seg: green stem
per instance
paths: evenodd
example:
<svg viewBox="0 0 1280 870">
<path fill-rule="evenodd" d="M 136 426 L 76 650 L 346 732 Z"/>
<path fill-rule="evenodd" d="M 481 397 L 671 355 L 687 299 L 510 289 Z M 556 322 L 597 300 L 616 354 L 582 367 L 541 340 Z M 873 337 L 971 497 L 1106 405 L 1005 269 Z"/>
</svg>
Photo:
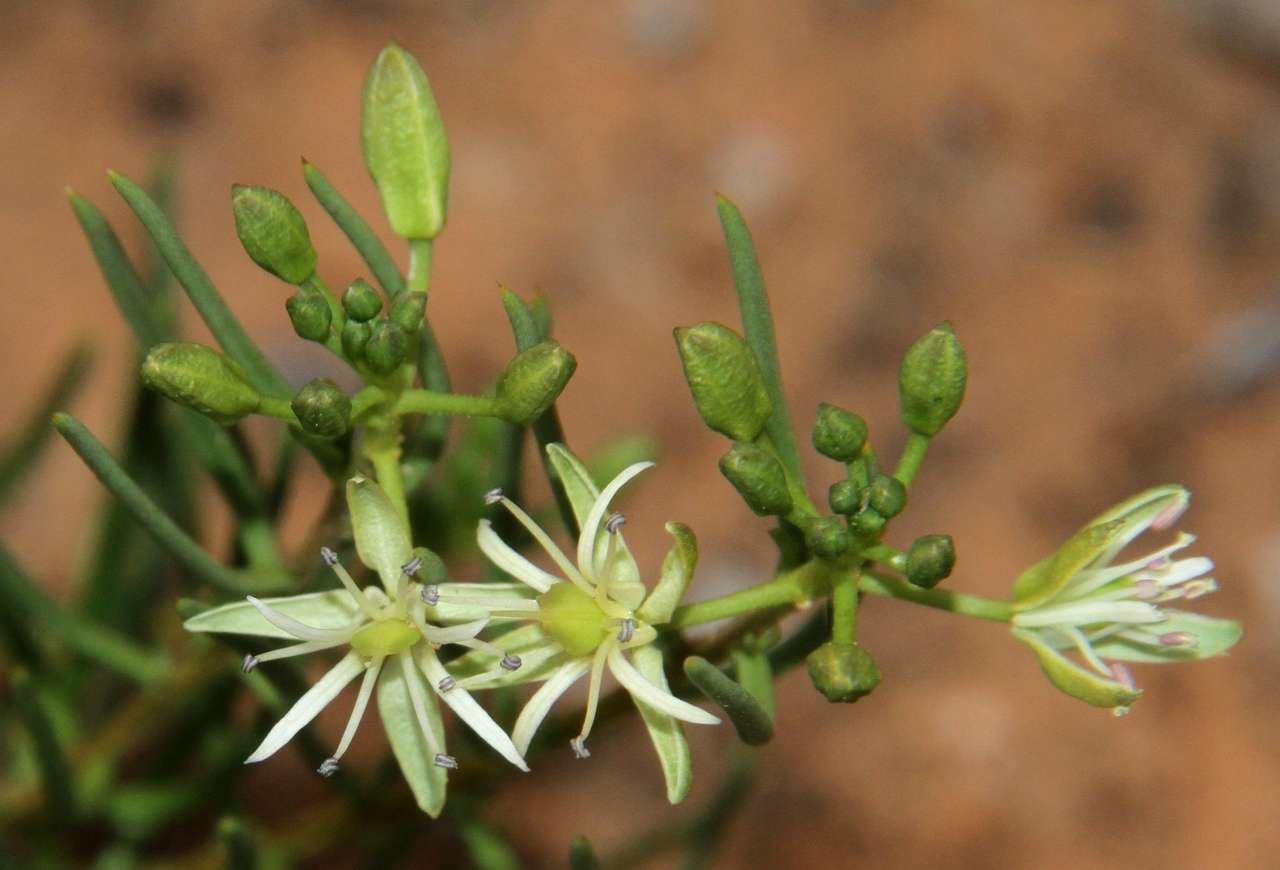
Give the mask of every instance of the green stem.
<svg viewBox="0 0 1280 870">
<path fill-rule="evenodd" d="M 409 525 L 409 514 L 401 465 L 401 435 L 399 417 L 391 417 L 388 421 L 371 424 L 366 431 L 363 452 L 373 466 L 376 479 L 406 524 Z"/>
<path fill-rule="evenodd" d="M 242 518 L 238 532 L 239 543 L 243 550 L 245 558 L 253 568 L 266 573 L 276 573 L 283 574 L 287 571 L 276 539 L 274 525 L 265 515 L 255 515 Z"/>
<path fill-rule="evenodd" d="M 862 549 L 862 554 L 864 558 L 876 561 L 890 566 L 899 571 L 905 570 L 906 562 L 906 555 L 894 548 L 883 543 L 876 543 Z"/>
<path fill-rule="evenodd" d="M 429 239 L 410 239 L 410 266 L 406 289 L 413 291 L 427 292 L 430 282 L 432 267 L 433 242 Z"/>
<path fill-rule="evenodd" d="M 495 397 L 460 394 L 441 393 L 419 389 L 410 389 L 404 391 L 393 407 L 393 413 L 397 416 L 416 413 L 421 414 L 445 414 L 467 416 L 484 416 L 502 418 L 505 413 L 501 403 Z"/>
<path fill-rule="evenodd" d="M 712 599 L 683 606 L 676 610 L 670 623 L 673 628 L 684 628 L 720 620 L 776 606 L 809 602 L 825 594 L 829 588 L 829 568 L 821 562 L 812 561 L 762 584 Z"/>
<path fill-rule="evenodd" d="M 18 669 L 13 676 L 13 698 L 15 711 L 29 733 L 37 762 L 40 768 L 48 803 L 47 819 L 59 827 L 72 827 L 78 815 L 70 766 L 56 736 L 53 723 L 31 678 L 24 669 Z"/>
<path fill-rule="evenodd" d="M 404 289 L 404 278 L 383 243 L 365 220 L 331 184 L 317 168 L 303 159 L 303 173 L 307 184 L 322 206 L 352 243 L 377 280 L 389 294 L 394 295 Z"/>
<path fill-rule="evenodd" d="M 257 412 L 293 424 L 298 424 L 298 420 L 292 409 L 290 401 L 285 399 L 273 398 L 263 396 Z"/>
<path fill-rule="evenodd" d="M 891 597 L 980 619 L 1003 622 L 1008 622 L 1012 616 L 1010 602 L 980 596 L 937 589 L 922 589 L 898 578 L 872 571 L 865 571 L 859 580 L 859 589 L 863 592 L 886 597 Z"/>
<path fill-rule="evenodd" d="M 910 487 L 925 458 L 930 441 L 928 437 L 913 431 L 909 435 L 898 464 L 893 476 L 902 482 L 905 486 Z"/>
<path fill-rule="evenodd" d="M 832 582 L 832 597 L 833 619 L 831 638 L 833 642 L 843 644 L 855 643 L 857 631 L 858 583 L 858 572 L 856 568 L 838 573 Z"/>
</svg>

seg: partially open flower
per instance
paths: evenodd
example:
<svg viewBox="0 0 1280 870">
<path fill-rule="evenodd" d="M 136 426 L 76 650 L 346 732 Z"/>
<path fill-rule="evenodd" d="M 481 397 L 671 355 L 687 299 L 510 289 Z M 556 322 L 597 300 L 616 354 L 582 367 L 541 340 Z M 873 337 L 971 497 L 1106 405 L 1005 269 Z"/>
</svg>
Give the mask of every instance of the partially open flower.
<svg viewBox="0 0 1280 870">
<path fill-rule="evenodd" d="M 414 578 L 422 568 L 425 551 L 412 550 L 408 529 L 381 488 L 373 481 L 358 476 L 347 483 L 347 494 L 357 550 L 362 562 L 380 576 L 384 588 L 358 586 L 330 549 L 321 550 L 324 559 L 341 581 L 344 589 L 264 600 L 253 597 L 201 613 L 184 623 L 188 630 L 293 639 L 300 642 L 244 659 L 246 673 L 263 662 L 339 647 L 350 647 L 346 655 L 305 693 L 271 730 L 245 763 L 261 762 L 281 748 L 358 676 L 362 678 L 355 705 L 336 751 L 317 771 L 327 777 L 336 772 L 376 688 L 380 714 L 395 754 L 421 808 L 436 816 L 444 804 L 445 770 L 457 768 L 457 761 L 446 753 L 443 729 L 435 698 L 437 694 L 470 728 L 511 763 L 527 771 L 521 751 L 440 662 L 435 650 L 446 643 L 495 652 L 494 646 L 476 638 L 487 619 L 443 627 L 427 622 L 421 586 Z"/>
<path fill-rule="evenodd" d="M 1151 489 L 1116 506 L 1087 525 L 1054 554 L 1023 573 L 1015 585 L 1011 625 L 1015 636 L 1032 647 L 1049 679 L 1062 691 L 1096 706 L 1107 707 L 1122 715 L 1141 694 L 1124 662 L 1156 663 L 1205 658 L 1224 654 L 1241 638 L 1240 624 L 1166 607 L 1169 602 L 1193 600 L 1218 588 L 1209 574 L 1214 565 L 1208 557 L 1173 558 L 1195 540 L 1190 534 L 1180 533 L 1172 543 L 1130 561 L 1115 563 L 1121 551 L 1145 530 L 1163 531 L 1171 528 L 1187 507 L 1190 495 L 1182 486 L 1168 485 Z M 1079 653 L 1081 664 L 1066 656 L 1069 652 Z"/>
</svg>

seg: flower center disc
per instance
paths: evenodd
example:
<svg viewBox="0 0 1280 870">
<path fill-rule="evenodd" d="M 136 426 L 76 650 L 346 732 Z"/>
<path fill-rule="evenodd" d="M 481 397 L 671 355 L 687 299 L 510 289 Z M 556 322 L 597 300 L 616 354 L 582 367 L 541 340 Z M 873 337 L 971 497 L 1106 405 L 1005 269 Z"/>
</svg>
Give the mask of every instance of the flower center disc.
<svg viewBox="0 0 1280 870">
<path fill-rule="evenodd" d="M 605 638 L 608 632 L 608 618 L 592 597 L 571 583 L 561 582 L 555 584 L 537 599 L 542 628 L 571 656 L 583 656 L 591 654 Z"/>
<path fill-rule="evenodd" d="M 388 656 L 407 650 L 421 639 L 421 634 L 415 626 L 401 619 L 386 619 L 371 624 L 359 630 L 351 639 L 351 648 L 361 656 L 368 659 Z"/>
</svg>

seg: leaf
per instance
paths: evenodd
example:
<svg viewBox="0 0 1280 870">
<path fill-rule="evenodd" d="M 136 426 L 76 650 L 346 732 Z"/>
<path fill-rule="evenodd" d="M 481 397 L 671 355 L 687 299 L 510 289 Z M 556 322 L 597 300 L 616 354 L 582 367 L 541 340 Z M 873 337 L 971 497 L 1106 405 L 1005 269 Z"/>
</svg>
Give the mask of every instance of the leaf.
<svg viewBox="0 0 1280 870">
<path fill-rule="evenodd" d="M 437 744 L 443 746 L 443 724 L 433 691 L 416 668 L 403 668 L 401 656 L 391 656 L 386 660 L 378 683 L 377 694 L 378 707 L 388 739 L 401 770 L 413 793 L 419 808 L 435 819 L 441 814 L 446 798 L 447 772 L 434 764 L 435 752 L 429 747 L 416 718 L 407 680 L 417 681 L 431 727 L 437 738 Z"/>
<path fill-rule="evenodd" d="M 680 523 L 670 522 L 664 527 L 675 539 L 675 543 L 664 559 L 659 580 L 636 614 L 639 619 L 652 625 L 667 623 L 683 598 L 697 566 L 698 550 L 696 537 L 690 528 Z"/>
<path fill-rule="evenodd" d="M 690 656 L 684 660 L 683 669 L 690 681 L 707 697 L 719 706 L 729 718 L 743 743 L 754 746 L 763 745 L 772 739 L 774 728 L 772 716 L 756 699 L 751 693 L 706 659 L 696 656 Z"/>
<path fill-rule="evenodd" d="M 320 629 L 337 629 L 351 624 L 359 615 L 358 605 L 345 590 L 332 590 L 324 592 L 308 593 L 294 596 L 262 599 L 263 603 L 309 626 Z M 294 636 L 273 625 L 248 601 L 238 601 L 207 610 L 185 621 L 184 628 L 192 632 L 234 634 L 295 640 Z"/>
<path fill-rule="evenodd" d="M 666 783 L 668 800 L 673 805 L 678 804 L 687 796 L 692 780 L 691 753 L 680 722 L 671 716 L 659 712 L 633 697 L 645 724 L 661 765 Z M 641 675 L 664 691 L 670 691 L 665 677 L 662 653 L 655 647 L 648 645 L 632 650 L 632 658 Z"/>
</svg>

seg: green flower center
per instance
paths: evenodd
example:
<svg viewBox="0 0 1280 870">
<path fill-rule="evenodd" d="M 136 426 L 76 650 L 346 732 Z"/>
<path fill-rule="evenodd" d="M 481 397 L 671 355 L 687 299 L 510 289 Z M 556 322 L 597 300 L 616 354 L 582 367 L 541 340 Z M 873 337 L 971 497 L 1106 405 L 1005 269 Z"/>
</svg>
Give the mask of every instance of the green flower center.
<svg viewBox="0 0 1280 870">
<path fill-rule="evenodd" d="M 553 584 L 548 591 L 537 598 L 542 628 L 571 656 L 584 656 L 592 654 L 608 634 L 611 621 L 601 609 L 593 597 L 571 583 L 562 582 Z"/>
<path fill-rule="evenodd" d="M 350 643 L 353 650 L 363 657 L 369 659 L 389 656 L 409 649 L 421 639 L 421 634 L 417 628 L 405 620 L 392 618 L 374 622 L 362 628 L 352 636 Z"/>
</svg>

